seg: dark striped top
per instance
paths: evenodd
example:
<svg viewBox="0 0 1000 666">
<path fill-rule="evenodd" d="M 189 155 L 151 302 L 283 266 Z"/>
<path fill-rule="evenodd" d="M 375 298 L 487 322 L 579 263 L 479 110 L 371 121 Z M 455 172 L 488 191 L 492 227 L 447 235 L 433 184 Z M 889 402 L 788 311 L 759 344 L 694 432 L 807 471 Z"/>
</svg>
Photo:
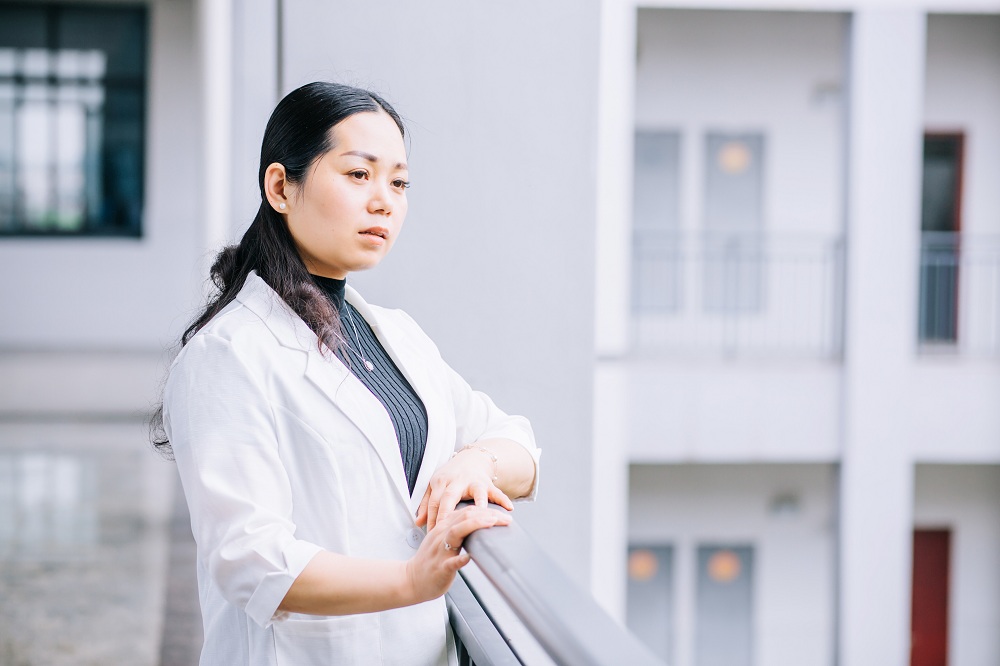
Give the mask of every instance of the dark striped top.
<svg viewBox="0 0 1000 666">
<path fill-rule="evenodd" d="M 428 419 L 423 403 L 381 344 L 374 332 L 357 310 L 344 299 L 346 280 L 339 280 L 317 276 L 312 276 L 318 285 L 332 301 L 340 314 L 342 330 L 348 342 L 347 349 L 340 350 L 337 355 L 384 406 L 391 419 L 397 438 L 409 490 L 412 496 L 426 444 Z M 369 361 L 373 367 L 372 371 L 367 370 L 363 360 Z"/>
</svg>

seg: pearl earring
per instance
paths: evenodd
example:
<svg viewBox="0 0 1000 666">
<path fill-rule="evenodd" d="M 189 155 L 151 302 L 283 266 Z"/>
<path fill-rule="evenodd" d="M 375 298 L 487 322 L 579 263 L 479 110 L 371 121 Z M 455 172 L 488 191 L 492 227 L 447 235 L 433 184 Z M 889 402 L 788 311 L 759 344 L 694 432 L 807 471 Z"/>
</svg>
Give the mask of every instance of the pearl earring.
<svg viewBox="0 0 1000 666">
<path fill-rule="evenodd" d="M 286 204 L 282 202 L 282 203 L 279 204 L 279 208 L 282 210 L 286 209 Z"/>
</svg>

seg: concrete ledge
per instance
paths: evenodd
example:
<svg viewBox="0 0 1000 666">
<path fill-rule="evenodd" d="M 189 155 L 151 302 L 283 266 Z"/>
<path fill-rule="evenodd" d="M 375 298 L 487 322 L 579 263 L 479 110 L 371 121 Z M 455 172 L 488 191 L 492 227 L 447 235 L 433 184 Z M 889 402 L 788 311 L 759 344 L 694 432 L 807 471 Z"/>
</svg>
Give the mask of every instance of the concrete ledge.
<svg viewBox="0 0 1000 666">
<path fill-rule="evenodd" d="M 71 418 L 89 420 L 141 418 L 155 408 L 165 376 L 169 355 L 160 351 L 30 351 L 0 350 L 0 420 L 22 420 Z"/>
<path fill-rule="evenodd" d="M 687 362 L 636 358 L 598 364 L 594 381 L 607 398 L 598 415 L 598 432 L 618 438 L 612 445 L 627 451 L 630 463 L 729 462 L 781 462 L 824 463 L 839 460 L 842 366 L 831 362 Z"/>
</svg>

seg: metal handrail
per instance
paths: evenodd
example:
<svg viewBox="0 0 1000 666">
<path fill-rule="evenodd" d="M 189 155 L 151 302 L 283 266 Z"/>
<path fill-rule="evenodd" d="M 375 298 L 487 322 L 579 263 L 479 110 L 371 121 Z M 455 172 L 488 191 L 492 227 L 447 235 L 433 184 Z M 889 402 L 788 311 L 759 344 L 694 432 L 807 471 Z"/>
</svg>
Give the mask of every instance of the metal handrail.
<svg viewBox="0 0 1000 666">
<path fill-rule="evenodd" d="M 921 233 L 919 277 L 919 314 L 918 335 L 921 352 L 935 352 L 1000 355 L 1000 235 L 989 235 L 926 231 Z"/>
<path fill-rule="evenodd" d="M 701 352 L 731 357 L 772 355 L 839 359 L 842 352 L 842 321 L 845 267 L 844 239 L 838 235 L 750 230 L 720 230 L 684 231 L 660 229 L 636 229 L 633 236 L 631 314 L 633 351 L 641 355 Z"/>
<path fill-rule="evenodd" d="M 476 531 L 465 540 L 464 547 L 480 570 L 553 661 L 561 666 L 614 666 L 620 664 L 662 666 L 661 662 L 635 637 L 603 611 L 589 594 L 577 586 L 567 575 L 536 543 L 517 522 L 508 525 Z"/>
<path fill-rule="evenodd" d="M 471 590 L 464 576 L 458 576 L 447 594 L 447 604 L 450 623 L 456 639 L 460 666 L 472 665 L 479 666 L 521 666 L 525 663 L 515 652 L 492 618 Z"/>
</svg>

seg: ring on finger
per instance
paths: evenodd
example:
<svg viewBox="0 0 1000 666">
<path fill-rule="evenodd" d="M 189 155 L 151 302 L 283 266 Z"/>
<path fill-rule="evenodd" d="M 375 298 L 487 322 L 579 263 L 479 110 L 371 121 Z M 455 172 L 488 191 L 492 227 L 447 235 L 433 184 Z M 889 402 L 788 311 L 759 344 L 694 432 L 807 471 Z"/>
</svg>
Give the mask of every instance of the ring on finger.
<svg viewBox="0 0 1000 666">
<path fill-rule="evenodd" d="M 445 542 L 444 544 L 444 548 L 445 550 L 450 551 L 454 549 L 449 543 Z"/>
</svg>

